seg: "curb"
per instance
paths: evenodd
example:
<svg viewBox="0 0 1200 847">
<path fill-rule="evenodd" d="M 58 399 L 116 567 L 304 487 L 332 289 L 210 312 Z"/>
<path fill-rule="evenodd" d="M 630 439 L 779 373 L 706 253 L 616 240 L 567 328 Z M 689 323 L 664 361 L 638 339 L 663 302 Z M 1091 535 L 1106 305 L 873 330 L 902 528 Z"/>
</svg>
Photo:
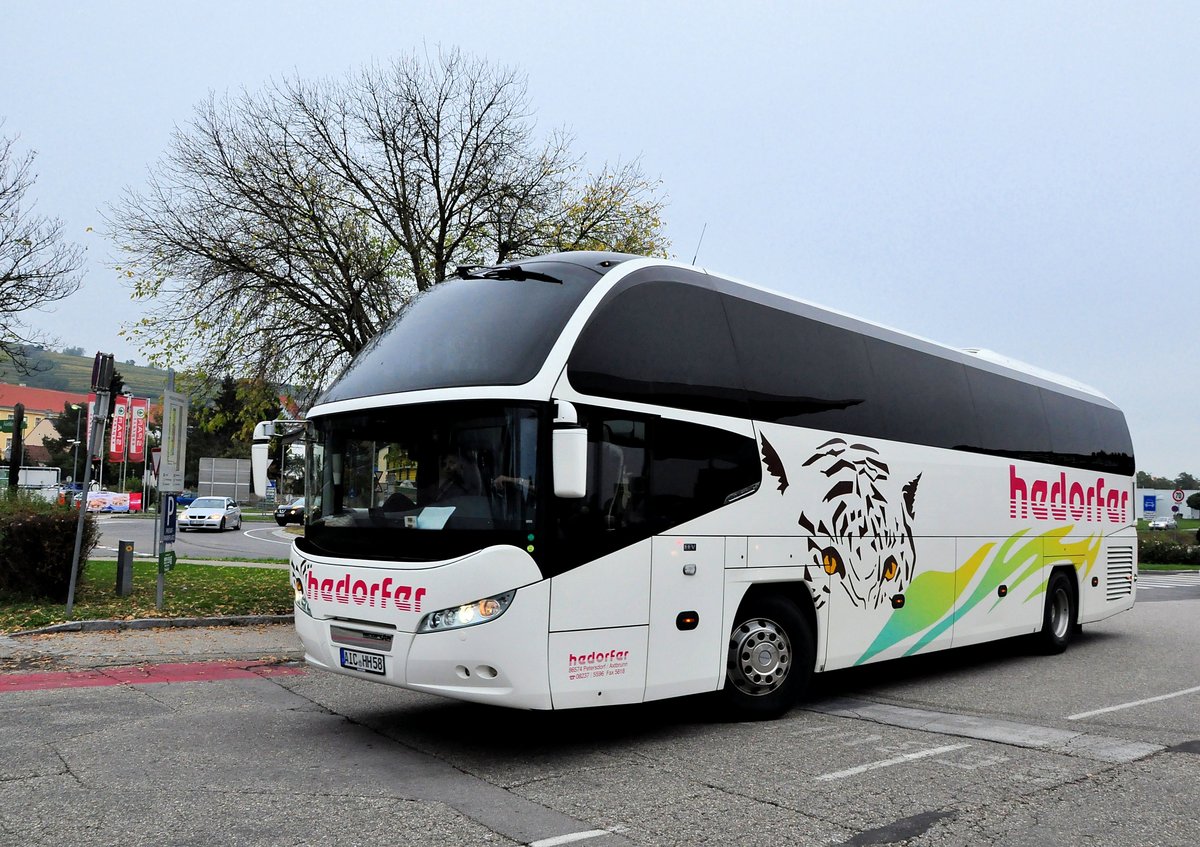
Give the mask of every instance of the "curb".
<svg viewBox="0 0 1200 847">
<path fill-rule="evenodd" d="M 7 637 L 16 637 L 71 632 L 89 632 L 181 627 L 249 626 L 256 625 L 294 623 L 294 614 L 283 615 L 255 615 L 212 617 L 166 618 L 146 618 L 130 620 L 98 620 L 76 621 L 52 625 L 38 629 L 7 633 Z"/>
</svg>

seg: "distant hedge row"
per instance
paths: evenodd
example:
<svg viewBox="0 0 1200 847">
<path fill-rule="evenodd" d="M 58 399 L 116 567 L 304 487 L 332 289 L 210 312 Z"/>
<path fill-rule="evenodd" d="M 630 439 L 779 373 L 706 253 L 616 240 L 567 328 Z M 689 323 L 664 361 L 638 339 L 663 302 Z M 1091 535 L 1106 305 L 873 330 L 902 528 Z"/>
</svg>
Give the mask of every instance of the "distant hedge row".
<svg viewBox="0 0 1200 847">
<path fill-rule="evenodd" d="M 1200 565 L 1200 544 L 1196 543 L 1200 538 L 1192 539 L 1190 533 L 1175 532 L 1169 534 L 1173 537 L 1139 539 L 1139 562 L 1169 565 Z"/>
<path fill-rule="evenodd" d="M 65 604 L 69 587 L 71 563 L 77 529 L 78 513 L 72 509 L 58 506 L 27 494 L 0 492 L 0 597 L 11 599 L 48 599 Z M 80 559 L 81 568 L 77 580 L 82 576 L 82 566 L 97 545 L 99 537 L 97 523 L 90 514 L 85 519 Z"/>
</svg>

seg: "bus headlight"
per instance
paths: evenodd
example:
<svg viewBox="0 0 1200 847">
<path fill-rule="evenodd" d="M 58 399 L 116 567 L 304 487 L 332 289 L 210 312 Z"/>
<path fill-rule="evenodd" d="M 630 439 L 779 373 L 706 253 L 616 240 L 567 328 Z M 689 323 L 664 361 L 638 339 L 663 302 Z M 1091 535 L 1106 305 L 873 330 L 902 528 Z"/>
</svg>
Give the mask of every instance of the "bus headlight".
<svg viewBox="0 0 1200 847">
<path fill-rule="evenodd" d="M 509 591 L 504 593 L 476 601 L 468 604 L 436 611 L 425 616 L 418 625 L 417 633 L 442 631 L 476 625 L 496 619 L 506 611 L 515 595 L 516 591 Z"/>
</svg>

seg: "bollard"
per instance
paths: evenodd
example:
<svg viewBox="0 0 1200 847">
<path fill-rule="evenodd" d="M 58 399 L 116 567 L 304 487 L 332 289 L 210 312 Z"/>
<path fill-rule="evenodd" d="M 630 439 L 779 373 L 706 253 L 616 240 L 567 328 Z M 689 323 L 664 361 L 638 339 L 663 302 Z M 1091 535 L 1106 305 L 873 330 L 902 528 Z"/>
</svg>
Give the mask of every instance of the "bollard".
<svg viewBox="0 0 1200 847">
<path fill-rule="evenodd" d="M 134 542 L 121 539 L 118 544 L 116 579 L 116 595 L 121 596 L 129 596 L 132 592 L 132 586 L 134 551 Z"/>
</svg>

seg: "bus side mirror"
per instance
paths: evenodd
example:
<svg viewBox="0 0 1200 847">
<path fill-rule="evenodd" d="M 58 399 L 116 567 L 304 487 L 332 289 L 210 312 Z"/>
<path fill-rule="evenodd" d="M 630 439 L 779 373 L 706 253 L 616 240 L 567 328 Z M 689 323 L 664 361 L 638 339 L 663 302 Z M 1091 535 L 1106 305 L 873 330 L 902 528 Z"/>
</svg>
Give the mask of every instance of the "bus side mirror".
<svg viewBox="0 0 1200 847">
<path fill-rule="evenodd" d="M 559 402 L 555 420 L 555 428 L 552 434 L 552 471 L 554 483 L 554 493 L 557 497 L 578 499 L 586 496 L 588 440 L 586 428 L 578 426 L 574 408 L 569 403 Z"/>
</svg>

